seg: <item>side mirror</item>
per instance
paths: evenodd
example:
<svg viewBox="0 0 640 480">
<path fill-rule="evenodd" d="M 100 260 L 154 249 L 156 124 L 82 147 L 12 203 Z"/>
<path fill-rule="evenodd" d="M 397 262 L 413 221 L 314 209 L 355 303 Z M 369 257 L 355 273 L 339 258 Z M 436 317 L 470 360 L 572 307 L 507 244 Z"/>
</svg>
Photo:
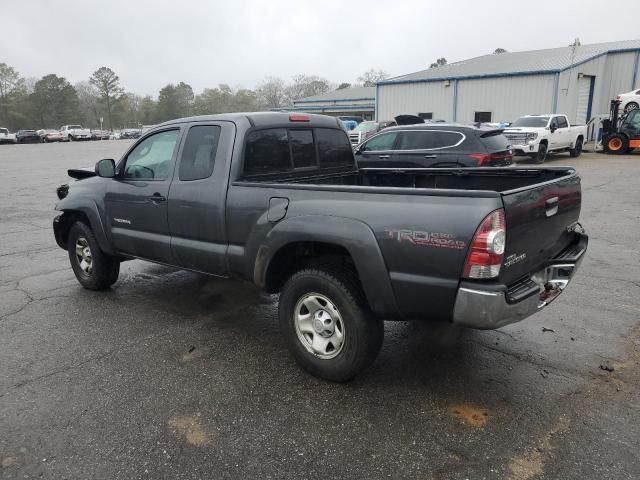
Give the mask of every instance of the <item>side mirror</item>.
<svg viewBox="0 0 640 480">
<path fill-rule="evenodd" d="M 550 132 L 553 133 L 556 131 L 557 127 L 553 125 L 551 126 L 550 127 Z"/>
<path fill-rule="evenodd" d="M 97 162 L 95 166 L 95 172 L 97 176 L 105 178 L 113 178 L 115 175 L 115 161 L 112 159 L 102 159 Z"/>
</svg>

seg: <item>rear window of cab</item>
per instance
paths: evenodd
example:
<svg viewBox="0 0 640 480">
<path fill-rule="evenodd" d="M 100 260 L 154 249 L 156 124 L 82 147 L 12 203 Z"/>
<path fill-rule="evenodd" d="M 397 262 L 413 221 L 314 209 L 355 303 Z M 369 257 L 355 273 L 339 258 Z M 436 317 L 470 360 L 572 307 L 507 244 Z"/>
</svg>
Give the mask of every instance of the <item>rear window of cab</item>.
<svg viewBox="0 0 640 480">
<path fill-rule="evenodd" d="M 272 128 L 252 131 L 247 135 L 244 159 L 244 175 L 248 176 L 328 168 L 349 167 L 355 164 L 351 145 L 345 132 L 341 129 L 319 128 Z"/>
</svg>

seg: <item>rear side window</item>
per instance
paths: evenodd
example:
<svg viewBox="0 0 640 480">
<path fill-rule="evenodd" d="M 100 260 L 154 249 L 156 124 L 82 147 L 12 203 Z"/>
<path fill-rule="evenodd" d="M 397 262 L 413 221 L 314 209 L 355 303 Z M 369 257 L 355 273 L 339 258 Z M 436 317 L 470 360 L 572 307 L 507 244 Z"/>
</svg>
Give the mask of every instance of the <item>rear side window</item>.
<svg viewBox="0 0 640 480">
<path fill-rule="evenodd" d="M 216 153 L 220 136 L 221 127 L 217 126 L 194 126 L 189 129 L 184 146 L 179 168 L 179 179 L 182 181 L 189 181 L 202 179 L 210 177 L 214 168 Z"/>
<path fill-rule="evenodd" d="M 401 133 L 398 150 L 422 150 L 434 148 L 435 132 L 420 130 L 414 131 L 406 131 Z"/>
<path fill-rule="evenodd" d="M 289 141 L 291 145 L 291 150 L 294 168 L 299 168 L 312 167 L 316 166 L 316 156 L 312 130 L 289 130 Z"/>
<path fill-rule="evenodd" d="M 433 144 L 433 148 L 443 148 L 452 147 L 456 145 L 461 142 L 464 138 L 463 134 L 456 132 L 438 131 L 434 132 L 435 136 Z"/>
<path fill-rule="evenodd" d="M 316 136 L 316 140 L 318 147 L 320 168 L 329 167 L 354 166 L 353 150 L 347 136 L 342 130 L 320 128 L 315 130 Z"/>
<path fill-rule="evenodd" d="M 565 117 L 559 116 L 558 118 L 557 116 L 558 124 L 558 128 L 566 128 L 569 126 Z"/>
<path fill-rule="evenodd" d="M 503 151 L 508 149 L 510 144 L 509 140 L 501 133 L 497 132 L 498 133 L 486 135 L 479 137 L 480 142 L 484 145 L 488 152 L 492 152 Z"/>
<path fill-rule="evenodd" d="M 247 137 L 244 168 L 247 175 L 252 175 L 287 171 L 292 169 L 287 132 L 286 128 L 279 128 L 277 129 L 268 129 L 251 132 Z"/>
</svg>

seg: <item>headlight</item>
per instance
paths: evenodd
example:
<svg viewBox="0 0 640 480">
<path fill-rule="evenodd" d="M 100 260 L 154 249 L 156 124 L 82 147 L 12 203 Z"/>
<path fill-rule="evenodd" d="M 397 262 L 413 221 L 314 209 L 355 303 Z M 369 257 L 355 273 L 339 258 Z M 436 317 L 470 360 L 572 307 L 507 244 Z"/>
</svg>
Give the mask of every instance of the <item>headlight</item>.
<svg viewBox="0 0 640 480">
<path fill-rule="evenodd" d="M 527 136 L 527 141 L 530 142 L 536 139 L 537 139 L 538 135 L 537 133 L 528 133 Z"/>
</svg>

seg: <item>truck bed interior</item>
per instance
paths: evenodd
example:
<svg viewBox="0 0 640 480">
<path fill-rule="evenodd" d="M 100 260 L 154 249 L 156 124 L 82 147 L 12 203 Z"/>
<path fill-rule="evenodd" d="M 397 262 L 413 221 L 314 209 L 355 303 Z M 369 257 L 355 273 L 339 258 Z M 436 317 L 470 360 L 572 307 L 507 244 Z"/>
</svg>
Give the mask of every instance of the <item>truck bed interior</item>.
<svg viewBox="0 0 640 480">
<path fill-rule="evenodd" d="M 303 176 L 291 176 L 286 178 L 272 179 L 265 179 L 261 182 L 318 185 L 381 187 L 414 188 L 464 190 L 477 190 L 501 192 L 519 189 L 569 176 L 575 173 L 575 169 L 568 167 L 552 167 L 540 169 L 513 168 L 435 169 L 405 170 L 401 171 L 393 170 L 379 170 L 369 169 L 353 172 L 327 173 Z"/>
</svg>

